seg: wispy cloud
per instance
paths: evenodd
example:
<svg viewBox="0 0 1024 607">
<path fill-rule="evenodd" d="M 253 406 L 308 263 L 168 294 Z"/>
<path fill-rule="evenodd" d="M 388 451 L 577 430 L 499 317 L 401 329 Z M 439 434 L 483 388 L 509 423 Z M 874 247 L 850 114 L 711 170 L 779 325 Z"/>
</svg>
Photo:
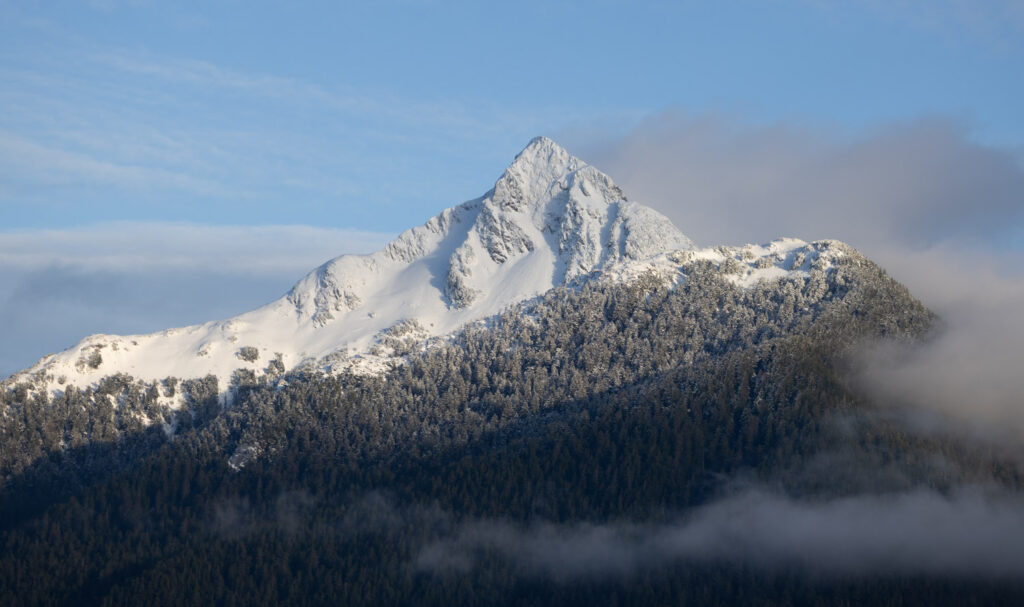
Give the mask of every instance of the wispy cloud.
<svg viewBox="0 0 1024 607">
<path fill-rule="evenodd" d="M 511 153 L 550 123 L 564 122 L 567 115 L 586 118 L 588 110 L 538 106 L 514 107 L 492 99 L 410 98 L 386 89 L 241 70 L 206 61 L 83 44 L 76 48 L 51 48 L 0 67 L 6 86 L 0 90 L 0 155 L 5 179 L 0 194 L 0 220 L 24 224 L 27 216 L 43 221 L 86 222 L 90 214 L 102 219 L 195 217 L 199 207 L 215 223 L 302 221 L 400 229 L 402 225 L 381 223 L 397 213 L 374 213 L 373 206 L 414 212 L 411 223 L 482 192 L 498 174 Z M 54 210 L 62 205 L 78 207 L 70 216 Z M 138 195 L 145 194 L 147 205 L 138 204 Z M 190 212 L 173 213 L 177 206 Z"/>
<path fill-rule="evenodd" d="M 474 577 L 497 565 L 504 574 L 569 583 L 592 580 L 623 580 L 680 565 L 729 566 L 771 574 L 796 574 L 820 581 L 866 577 L 921 576 L 967 580 L 1024 580 L 1024 501 L 1021 496 L 990 487 L 966 486 L 944 493 L 924 488 L 890 493 L 862 493 L 828 499 L 799 499 L 760 487 L 747 486 L 680 515 L 658 520 L 623 519 L 604 522 L 534 520 L 526 523 L 497 518 L 462 517 L 433 506 L 400 503 L 376 491 L 354 496 L 346 505 L 344 516 L 330 523 L 315 520 L 310 509 L 317 499 L 303 489 L 280 494 L 274 509 L 258 514 L 248 501 L 235 499 L 216 502 L 209 513 L 212 532 L 234 537 L 272 528 L 291 534 L 316 528 L 316 533 L 350 538 L 361 536 L 371 542 L 416 528 L 420 535 L 408 565 L 413 572 L 442 576 Z"/>
<path fill-rule="evenodd" d="M 1011 447 L 1019 444 L 1024 435 L 1024 378 L 1020 371 L 1024 353 L 1024 273 L 1024 252 L 1002 252 L 998 258 L 945 244 L 922 251 L 892 250 L 883 255 L 890 272 L 905 279 L 911 291 L 929 303 L 942 318 L 940 329 L 923 344 L 871 344 L 861 352 L 854 384 L 876 398 L 877 402 L 912 411 L 925 411 L 940 415 L 939 421 L 912 417 L 907 419 L 921 430 L 966 433 L 972 437 L 993 440 Z M 942 418 L 956 420 L 952 426 L 940 423 Z"/>
<path fill-rule="evenodd" d="M 106 52 L 91 56 L 97 63 L 125 72 L 191 86 L 238 90 L 272 100 L 284 101 L 302 106 L 321 106 L 340 112 L 398 122 L 407 126 L 438 128 L 460 128 L 453 134 L 476 137 L 481 129 L 490 132 L 500 127 L 459 101 L 453 100 L 432 103 L 403 97 L 382 90 L 358 92 L 349 87 L 330 88 L 316 83 L 269 74 L 249 73 L 228 69 L 207 61 L 142 58 L 136 53 L 116 53 Z"/>
<path fill-rule="evenodd" d="M 123 187 L 135 190 L 144 189 L 169 189 L 208 195 L 224 195 L 241 196 L 242 192 L 231 190 L 215 181 L 191 175 L 187 172 L 107 161 L 85 154 L 46 145 L 0 130 L 0 172 L 9 184 L 30 181 L 34 186 L 59 187 L 82 185 L 103 185 Z"/>
<path fill-rule="evenodd" d="M 287 103 L 290 108 L 308 108 L 328 111 L 337 118 L 350 117 L 387 127 L 374 133 L 374 137 L 406 144 L 423 144 L 422 136 L 430 136 L 431 147 L 478 145 L 513 130 L 529 131 L 531 137 L 537 134 L 534 129 L 546 124 L 565 124 L 566 117 L 585 121 L 608 115 L 635 117 L 640 115 L 639 110 L 619 109 L 613 113 L 580 106 L 568 107 L 553 102 L 534 105 L 528 108 L 505 105 L 492 98 L 463 99 L 446 97 L 407 97 L 381 87 L 356 87 L 340 83 L 326 84 L 266 73 L 243 72 L 205 61 L 141 55 L 122 51 L 89 54 L 90 61 L 113 70 L 150 78 L 172 84 L 182 84 L 208 91 L 214 89 L 237 92 L 272 103 Z"/>
<path fill-rule="evenodd" d="M 992 578 L 1024 578 L 1024 505 L 1018 497 L 973 488 L 946 495 L 927 490 L 885 495 L 861 495 L 825 501 L 804 501 L 754 489 L 711 503 L 676 521 L 668 523 L 567 524 L 537 523 L 524 526 L 496 520 L 471 521 L 456 526 L 451 533 L 421 549 L 414 564 L 417 569 L 443 574 L 466 574 L 494 557 L 512 566 L 522 575 L 547 577 L 564 582 L 587 577 L 623 576 L 676 563 L 735 564 L 772 572 L 795 572 L 834 576 L 889 575 L 893 574 Z"/>
</svg>

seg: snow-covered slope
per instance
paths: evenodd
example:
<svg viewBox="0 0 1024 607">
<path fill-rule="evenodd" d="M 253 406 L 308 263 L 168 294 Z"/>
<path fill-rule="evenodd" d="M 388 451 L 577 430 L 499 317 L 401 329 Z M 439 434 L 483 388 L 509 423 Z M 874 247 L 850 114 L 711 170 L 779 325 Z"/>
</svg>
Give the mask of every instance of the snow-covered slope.
<svg viewBox="0 0 1024 607">
<path fill-rule="evenodd" d="M 811 263 L 826 264 L 830 255 L 842 255 L 841 249 L 789 239 L 761 247 L 694 249 L 693 243 L 659 213 L 629 200 L 608 176 L 572 156 L 548 138 L 533 139 L 485 196 L 445 210 L 422 226 L 406 231 L 376 254 L 338 256 L 301 279 L 282 299 L 231 319 L 144 335 L 123 336 L 95 335 L 9 379 L 8 385 L 29 380 L 57 391 L 67 384 L 85 386 L 114 373 L 125 373 L 146 381 L 216 375 L 223 391 L 236 369 L 248 369 L 259 375 L 308 366 L 329 371 L 347 367 L 370 372 L 384 367 L 392 356 L 431 337 L 449 334 L 467 323 L 492 316 L 508 306 L 561 286 L 589 280 L 623 280 L 653 268 L 677 271 L 682 262 L 699 258 L 730 264 L 732 280 L 743 285 L 809 271 Z"/>
</svg>

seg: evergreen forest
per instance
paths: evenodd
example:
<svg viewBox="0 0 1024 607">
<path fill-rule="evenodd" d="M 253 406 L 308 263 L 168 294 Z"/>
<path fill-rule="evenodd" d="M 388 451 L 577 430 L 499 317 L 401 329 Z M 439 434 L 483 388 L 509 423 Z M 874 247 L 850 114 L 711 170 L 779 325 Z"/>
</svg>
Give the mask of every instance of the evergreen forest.
<svg viewBox="0 0 1024 607">
<path fill-rule="evenodd" d="M 831 270 L 743 289 L 725 279 L 728 268 L 692 261 L 681 285 L 651 273 L 626 284 L 596 283 L 554 291 L 424 347 L 408 347 L 403 359 L 383 375 L 331 374 L 270 368 L 264 374 L 238 373 L 228 387 L 212 378 L 145 383 L 123 374 L 54 395 L 20 385 L 0 393 L 0 603 L 7 605 L 701 605 L 1024 605 L 1024 584 L 1013 577 L 948 576 L 910 570 L 829 573 L 791 562 L 768 566 L 757 559 L 673 553 L 654 560 L 602 550 L 608 545 L 633 547 L 653 529 L 669 528 L 747 487 L 810 504 L 864 495 L 883 496 L 919 491 L 951 496 L 964 487 L 991 487 L 1016 495 L 1024 491 L 1024 469 L 1015 455 L 942 431 L 926 432 L 905 423 L 896 406 L 871 400 L 851 378 L 858 351 L 881 339 L 912 344 L 941 330 L 941 322 L 875 265 L 853 253 Z M 171 410 L 159 398 L 181 393 L 187 406 Z"/>
</svg>

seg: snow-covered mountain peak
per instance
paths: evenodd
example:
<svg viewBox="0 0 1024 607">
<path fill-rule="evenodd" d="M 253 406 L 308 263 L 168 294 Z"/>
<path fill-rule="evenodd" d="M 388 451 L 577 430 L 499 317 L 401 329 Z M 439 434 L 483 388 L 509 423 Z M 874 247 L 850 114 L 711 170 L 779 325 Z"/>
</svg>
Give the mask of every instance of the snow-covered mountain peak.
<svg viewBox="0 0 1024 607">
<path fill-rule="evenodd" d="M 745 285 L 805 272 L 780 252 L 809 247 L 798 241 L 743 252 L 695 251 L 693 243 L 660 213 L 629 200 L 608 176 L 574 156 L 547 138 L 533 139 L 483 196 L 445 210 L 422 225 L 403 232 L 382 250 L 370 255 L 345 255 L 329 261 L 305 276 L 281 299 L 231 319 L 147 335 L 125 336 L 95 335 L 11 378 L 12 383 L 28 379 L 56 391 L 69 384 L 84 386 L 121 372 L 146 381 L 216 375 L 223 391 L 240 373 L 276 374 L 302 366 L 331 371 L 346 367 L 372 372 L 435 336 L 449 335 L 468 323 L 494 316 L 506 308 L 560 286 L 574 286 L 590 280 L 627 280 L 650 270 L 678 275 L 682 258 L 704 259 L 737 268 L 734 282 Z"/>
<path fill-rule="evenodd" d="M 517 156 L 496 183 L 490 197 L 500 209 L 517 212 L 531 211 L 564 191 L 575 190 L 586 198 L 592 198 L 594 202 L 608 204 L 625 199 L 625 195 L 608 176 L 572 155 L 552 140 L 545 137 L 536 137 Z"/>
<path fill-rule="evenodd" d="M 367 256 L 343 256 L 326 264 L 299 282 L 288 296 L 303 315 L 310 317 L 316 326 L 323 326 L 340 315 L 360 307 L 373 276 L 393 266 L 428 265 L 442 302 L 450 309 L 503 306 L 630 260 L 638 260 L 671 250 L 693 248 L 693 243 L 660 214 L 629 200 L 609 177 L 575 157 L 550 139 L 539 137 L 531 141 L 484 196 L 442 212 L 424 224 L 403 233 L 378 254 Z"/>
<path fill-rule="evenodd" d="M 522 211 L 525 207 L 538 202 L 547 194 L 551 185 L 558 183 L 582 167 L 584 163 L 570 154 L 555 142 L 545 137 L 536 137 L 516 157 L 495 185 L 492 196 L 495 203 L 505 210 Z"/>
<path fill-rule="evenodd" d="M 482 201 L 482 211 L 474 228 L 492 261 L 500 264 L 517 255 L 533 251 L 538 240 L 543 240 L 558 253 L 562 265 L 560 278 L 555 284 L 566 284 L 582 275 L 626 260 L 647 257 L 667 250 L 692 248 L 694 244 L 663 216 L 654 211 L 631 202 L 610 177 L 572 155 L 549 138 L 537 137 L 521 152 Z"/>
</svg>

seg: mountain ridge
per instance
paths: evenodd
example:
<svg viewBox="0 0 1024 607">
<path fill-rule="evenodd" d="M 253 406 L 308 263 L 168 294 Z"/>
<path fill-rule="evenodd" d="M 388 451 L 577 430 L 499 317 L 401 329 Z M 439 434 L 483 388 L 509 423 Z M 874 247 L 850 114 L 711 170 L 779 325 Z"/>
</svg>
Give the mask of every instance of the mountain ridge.
<svg viewBox="0 0 1024 607">
<path fill-rule="evenodd" d="M 574 286 L 593 280 L 626 280 L 652 270 L 682 280 L 679 268 L 683 260 L 704 259 L 730 267 L 737 285 L 807 274 L 815 262 L 824 269 L 846 249 L 785 239 L 759 247 L 696 249 L 695 244 L 660 213 L 630 200 L 610 177 L 572 155 L 549 138 L 536 137 L 520 152 L 488 193 L 443 211 L 423 224 L 403 232 L 380 251 L 367 255 L 341 255 L 313 270 L 276 301 L 231 318 L 144 335 L 93 335 L 61 353 L 50 355 L 4 382 L 8 386 L 29 382 L 57 393 L 67 385 L 88 386 L 109 375 L 123 373 L 151 382 L 173 377 L 186 379 L 215 375 L 223 391 L 237 371 L 274 375 L 298 369 L 381 371 L 410 349 L 422 348 L 428 339 L 450 335 L 466 324 L 494 316 L 506 308 L 560 286 Z"/>
</svg>

